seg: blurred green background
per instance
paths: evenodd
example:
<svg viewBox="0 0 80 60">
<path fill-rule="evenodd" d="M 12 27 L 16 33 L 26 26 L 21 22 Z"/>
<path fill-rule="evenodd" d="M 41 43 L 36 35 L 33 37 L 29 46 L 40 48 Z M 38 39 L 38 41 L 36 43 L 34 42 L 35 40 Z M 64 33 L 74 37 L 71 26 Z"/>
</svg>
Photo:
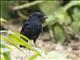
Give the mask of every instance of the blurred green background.
<svg viewBox="0 0 80 60">
<path fill-rule="evenodd" d="M 51 39 L 55 38 L 55 42 L 65 43 L 63 42 L 69 39 L 67 38 L 71 38 L 74 37 L 75 39 L 75 33 L 76 35 L 79 31 L 80 33 L 80 1 L 76 0 L 78 1 L 69 0 L 67 1 L 63 0 L 59 1 L 60 0 L 50 0 L 52 1 L 45 0 L 47 1 L 43 0 L 38 1 L 36 0 L 31 0 L 17 1 L 19 0 L 15 1 L 10 1 L 12 0 L 8 1 L 9 0 L 3 1 L 4 0 L 0 1 L 1 5 L 0 3 L 1 7 L 1 13 L 0 11 L 1 18 L 3 18 L 13 23 L 10 24 L 20 25 L 24 24 L 24 23 L 27 19 L 30 14 L 37 11 L 42 11 L 47 17 L 48 15 L 48 19 L 47 19 L 43 22 L 43 26 L 44 30 L 45 31 L 49 32 L 50 36 Z M 6 29 L 8 29 L 7 27 Z"/>
<path fill-rule="evenodd" d="M 72 42 L 73 41 L 75 41 L 75 43 L 79 41 L 80 43 L 80 1 L 78 0 L 74 1 L 76 0 L 5 0 L 7 1 L 3 0 L 0 0 L 0 15 L 1 21 L 5 21 L 4 22 L 0 22 L 1 23 L 0 27 L 0 31 L 4 30 L 9 30 L 17 32 L 20 32 L 20 30 L 25 21 L 27 20 L 28 16 L 30 16 L 33 12 L 40 11 L 44 13 L 44 14 L 49 18 L 44 21 L 43 22 L 43 30 L 42 34 L 44 34 L 38 39 L 43 40 L 44 40 L 44 42 L 49 41 L 47 42 L 51 41 L 51 42 L 53 41 L 54 43 L 52 44 L 57 43 L 66 44 L 66 43 L 68 44 Z M 33 56 L 28 60 L 30 60 L 34 58 L 38 55 L 39 55 L 38 51 L 36 50 L 32 47 L 17 37 L 21 36 L 21 35 L 14 33 L 13 35 L 12 33 L 7 37 L 1 37 L 4 39 L 1 39 L 6 41 L 20 50 L 22 50 L 15 44 L 21 44 L 26 46 L 27 48 L 32 50 L 36 52 L 38 54 Z M 1 46 L 0 44 L 0 48 L 2 48 L 6 47 L 7 48 L 11 47 L 4 44 L 6 43 L 2 43 L 2 47 Z M 3 56 L 7 54 L 8 54 L 7 59 L 9 60 L 10 56 L 9 58 L 10 51 L 9 53 L 8 50 L 6 54 L 4 53 Z M 52 46 L 51 45 L 47 47 L 49 48 L 51 47 L 52 49 Z M 3 53 L 3 51 L 6 52 L 5 51 L 5 49 L 1 49 L 4 50 L 1 52 Z M 48 43 L 46 43 L 45 42 L 46 47 Z M 13 38 L 11 39 L 9 41 L 9 38 Z M 27 40 L 29 39 L 27 38 L 26 38 Z M 38 42 L 41 43 L 42 43 L 42 42 Z M 1 59 L 4 60 L 6 59 Z M 4 32 L 6 31 L 2 31 Z M 18 35 L 20 36 L 17 36 Z M 11 41 L 12 40 L 14 41 Z M 52 43 L 49 43 L 50 44 Z"/>
</svg>

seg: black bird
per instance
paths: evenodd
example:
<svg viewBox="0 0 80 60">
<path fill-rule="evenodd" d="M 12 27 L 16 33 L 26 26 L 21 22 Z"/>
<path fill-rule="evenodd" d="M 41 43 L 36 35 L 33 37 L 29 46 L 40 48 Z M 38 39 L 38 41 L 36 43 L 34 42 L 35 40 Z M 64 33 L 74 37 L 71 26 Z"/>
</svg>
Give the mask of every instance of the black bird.
<svg viewBox="0 0 80 60">
<path fill-rule="evenodd" d="M 24 24 L 20 33 L 27 37 L 28 37 L 31 41 L 32 39 L 35 44 L 36 40 L 41 32 L 42 30 L 42 20 L 46 19 L 45 18 L 44 14 L 43 14 L 40 12 L 34 12 L 33 14 L 32 12 L 32 16 L 31 14 L 28 19 Z"/>
</svg>

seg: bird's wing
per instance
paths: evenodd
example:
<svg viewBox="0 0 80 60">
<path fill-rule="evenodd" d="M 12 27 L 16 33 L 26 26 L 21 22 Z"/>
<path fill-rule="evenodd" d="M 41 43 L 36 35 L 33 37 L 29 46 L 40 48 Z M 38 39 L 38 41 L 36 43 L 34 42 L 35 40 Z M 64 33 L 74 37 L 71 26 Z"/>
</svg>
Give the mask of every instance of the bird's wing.
<svg viewBox="0 0 80 60">
<path fill-rule="evenodd" d="M 29 33 L 33 30 L 31 26 L 31 23 L 28 22 L 24 24 L 21 31 L 22 32 L 20 33 L 26 35 L 24 34 Z"/>
</svg>

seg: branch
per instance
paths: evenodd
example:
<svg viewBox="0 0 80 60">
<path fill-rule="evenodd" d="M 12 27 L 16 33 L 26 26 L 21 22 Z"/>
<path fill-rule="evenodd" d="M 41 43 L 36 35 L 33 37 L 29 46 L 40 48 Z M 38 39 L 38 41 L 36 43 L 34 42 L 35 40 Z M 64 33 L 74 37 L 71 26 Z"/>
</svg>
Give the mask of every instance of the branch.
<svg viewBox="0 0 80 60">
<path fill-rule="evenodd" d="M 11 9 L 16 10 L 17 10 L 21 9 L 32 6 L 32 5 L 36 5 L 36 4 L 44 2 L 45 1 L 33 1 L 35 2 L 27 3 L 22 5 L 16 6 Z"/>
</svg>

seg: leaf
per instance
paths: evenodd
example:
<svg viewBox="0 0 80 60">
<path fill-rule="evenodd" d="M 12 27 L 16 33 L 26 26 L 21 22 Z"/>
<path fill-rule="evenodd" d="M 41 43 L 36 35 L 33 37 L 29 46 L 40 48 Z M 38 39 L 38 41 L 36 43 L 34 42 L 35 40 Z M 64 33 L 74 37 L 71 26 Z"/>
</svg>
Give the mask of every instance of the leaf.
<svg viewBox="0 0 80 60">
<path fill-rule="evenodd" d="M 37 54 L 36 54 L 32 55 L 32 56 L 27 59 L 29 60 L 34 60 L 40 55 Z"/>
<path fill-rule="evenodd" d="M 32 50 L 33 51 L 37 54 L 39 55 L 41 54 L 37 51 L 39 50 L 37 50 L 29 44 L 24 40 L 21 38 L 20 37 L 20 36 L 26 39 L 29 39 L 24 36 L 18 33 L 13 32 L 9 31 L 8 32 L 8 36 L 7 37 L 3 36 L 1 36 L 1 40 L 7 41 L 6 42 L 20 50 L 22 53 L 23 51 L 23 49 L 22 51 L 18 45 L 21 45 L 27 48 L 28 49 Z"/>
<path fill-rule="evenodd" d="M 9 49 L 5 48 L 2 48 L 1 50 L 1 54 L 2 54 L 4 59 L 9 60 L 11 60 L 11 57 Z"/>
<path fill-rule="evenodd" d="M 11 47 L 5 43 L 6 42 L 1 41 L 0 46 L 0 48 L 7 48 L 11 50 Z"/>
<path fill-rule="evenodd" d="M 73 31 L 73 33 L 75 33 L 80 32 L 80 21 L 74 21 L 71 25 L 71 27 Z"/>
<path fill-rule="evenodd" d="M 6 60 L 4 56 L 4 55 L 1 54 L 1 60 Z"/>
<path fill-rule="evenodd" d="M 6 22 L 8 21 L 2 18 L 0 18 L 1 22 Z"/>
<path fill-rule="evenodd" d="M 79 21 L 80 23 L 80 9 L 79 9 L 76 7 L 75 9 L 74 7 L 73 14 L 72 16 L 75 21 Z"/>
<path fill-rule="evenodd" d="M 44 12 L 47 16 L 53 14 L 55 9 L 59 6 L 59 1 L 46 1 L 44 0 L 44 2 L 39 4 L 40 10 Z"/>
<path fill-rule="evenodd" d="M 64 11 L 66 11 L 73 6 L 77 5 L 80 6 L 80 1 L 71 1 L 65 6 L 64 7 Z"/>
<path fill-rule="evenodd" d="M 13 33 L 18 34 L 16 35 L 20 36 L 26 40 L 28 41 L 31 40 L 27 37 L 19 33 L 15 32 Z"/>
<path fill-rule="evenodd" d="M 60 43 L 58 42 L 63 43 L 65 39 L 65 33 L 63 27 L 57 24 L 53 27 L 53 31 L 54 37 L 57 43 Z"/>
<path fill-rule="evenodd" d="M 20 36 L 14 33 L 10 34 L 9 33 L 9 38 L 13 40 L 11 41 L 17 42 L 15 43 L 23 46 L 24 46 L 29 49 L 33 50 L 34 48 L 30 45 L 24 40 L 21 38 L 20 37 Z"/>
<path fill-rule="evenodd" d="M 80 32 L 80 8 L 79 10 L 76 6 L 76 8 L 74 8 L 72 18 L 73 16 L 74 21 L 72 22 L 71 27 L 73 31 L 73 33 Z"/>
<path fill-rule="evenodd" d="M 48 25 L 53 25 L 56 21 L 57 23 L 56 17 L 52 15 L 50 15 L 49 15 L 47 20 L 46 18 L 44 25 L 43 23 L 43 27 L 47 26 Z"/>
<path fill-rule="evenodd" d="M 2 25 L 6 22 L 8 21 L 2 18 L 0 18 L 0 24 Z"/>
<path fill-rule="evenodd" d="M 63 9 L 65 8 L 60 7 L 62 8 L 60 8 L 53 14 L 55 15 L 57 19 L 56 19 L 58 23 L 59 21 L 59 24 L 64 24 L 62 23 L 66 24 L 70 24 L 71 22 L 70 18 L 67 13 L 67 11 L 66 13 Z"/>
<path fill-rule="evenodd" d="M 17 45 L 15 41 L 13 41 L 10 39 L 6 37 L 1 35 L 1 40 L 7 41 L 6 42 L 20 50 L 22 52 L 23 52 Z"/>
</svg>

